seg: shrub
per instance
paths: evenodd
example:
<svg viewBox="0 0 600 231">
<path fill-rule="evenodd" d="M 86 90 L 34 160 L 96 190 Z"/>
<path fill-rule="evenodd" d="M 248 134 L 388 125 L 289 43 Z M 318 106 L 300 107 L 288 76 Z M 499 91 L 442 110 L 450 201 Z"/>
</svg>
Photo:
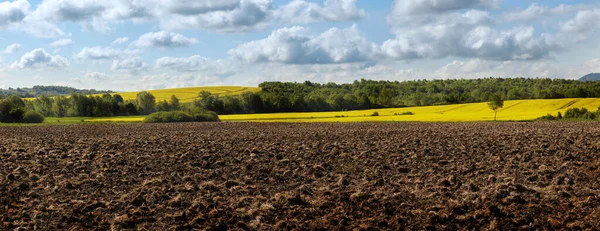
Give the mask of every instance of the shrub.
<svg viewBox="0 0 600 231">
<path fill-rule="evenodd" d="M 564 118 L 569 119 L 583 118 L 588 112 L 589 111 L 585 108 L 572 108 L 567 110 L 564 116 Z"/>
<path fill-rule="evenodd" d="M 33 111 L 28 111 L 23 115 L 23 119 L 22 122 L 25 123 L 41 123 L 45 120 L 44 116 L 37 112 Z"/>
<path fill-rule="evenodd" d="M 379 116 L 379 113 L 378 112 L 374 112 L 370 115 L 373 116 Z"/>
<path fill-rule="evenodd" d="M 7 123 L 18 123 L 22 122 L 25 111 L 23 109 L 19 108 L 12 108 L 9 112 L 3 115 L 0 122 Z"/>
<path fill-rule="evenodd" d="M 215 112 L 201 109 L 199 108 L 194 108 L 187 111 L 190 115 L 192 115 L 194 121 L 199 122 L 216 122 L 220 121 L 220 120 L 218 116 Z"/>
<path fill-rule="evenodd" d="M 539 118 L 537 119 L 539 120 L 557 120 L 557 118 L 550 114 L 545 115 L 547 116 L 543 116 Z"/>
<path fill-rule="evenodd" d="M 156 112 L 149 115 L 145 117 L 144 122 L 147 123 L 161 123 L 184 122 L 192 122 L 219 121 L 218 117 L 215 112 L 206 111 L 198 112 L 194 112 L 193 114 L 181 111 L 172 111 L 170 112 Z"/>
<path fill-rule="evenodd" d="M 406 112 L 398 113 L 393 114 L 396 115 L 414 115 L 414 113 L 409 111 Z"/>
</svg>

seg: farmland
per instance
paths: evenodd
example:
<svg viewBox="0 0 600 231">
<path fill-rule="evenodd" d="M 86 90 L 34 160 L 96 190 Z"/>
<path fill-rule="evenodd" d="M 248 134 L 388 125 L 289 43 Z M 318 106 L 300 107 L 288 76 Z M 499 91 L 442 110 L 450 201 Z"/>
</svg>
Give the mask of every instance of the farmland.
<svg viewBox="0 0 600 231">
<path fill-rule="evenodd" d="M 0 127 L 0 219 L 0 229 L 78 230 L 253 229 L 279 230 L 284 229 L 427 229 L 600 229 L 600 182 L 599 173 L 600 127 L 593 123 L 540 123 L 528 123 L 205 123 L 177 124 L 119 124 L 80 126 Z"/>
<path fill-rule="evenodd" d="M 434 106 L 366 110 L 331 112 L 297 113 L 246 114 L 234 115 L 220 115 L 221 121 L 240 122 L 366 122 L 370 121 L 374 122 L 413 121 L 433 122 L 482 121 L 489 121 L 494 119 L 494 113 L 489 108 L 486 103 L 473 103 L 469 104 L 465 104 Z M 520 100 L 506 101 L 503 109 L 499 110 L 498 115 L 498 120 L 505 121 L 512 121 L 533 120 L 549 113 L 555 115 L 559 112 L 563 113 L 570 108 L 587 108 L 595 111 L 600 105 L 600 99 L 596 98 L 588 98 L 586 99 L 560 99 Z M 136 117 L 94 118 L 85 118 L 86 122 L 142 122 L 144 117 L 138 116 Z M 401 115 L 406 112 L 411 112 L 415 115 Z M 379 116 L 371 116 L 374 112 L 378 112 Z"/>
<path fill-rule="evenodd" d="M 199 92 L 203 91 L 207 91 L 213 94 L 221 96 L 232 95 L 237 95 L 246 91 L 259 92 L 261 88 L 255 87 L 227 86 L 206 86 L 202 87 L 196 87 L 178 88 L 155 90 L 148 90 L 151 94 L 155 95 L 156 101 L 169 100 L 173 94 L 183 103 L 187 103 L 191 102 L 199 97 Z M 112 93 L 112 95 L 118 94 L 122 96 L 124 100 L 135 100 L 137 95 L 140 92 L 118 92 L 116 93 Z M 25 100 L 33 100 L 33 98 L 28 98 Z"/>
</svg>

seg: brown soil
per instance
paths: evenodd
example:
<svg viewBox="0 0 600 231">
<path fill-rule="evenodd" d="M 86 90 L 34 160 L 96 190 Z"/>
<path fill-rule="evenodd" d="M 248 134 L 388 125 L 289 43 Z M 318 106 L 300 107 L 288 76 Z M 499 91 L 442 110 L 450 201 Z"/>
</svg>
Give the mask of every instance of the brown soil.
<svg viewBox="0 0 600 231">
<path fill-rule="evenodd" d="M 160 124 L 26 127 L 0 127 L 0 229 L 77 230 L 176 230 L 199 229 L 215 230 L 348 229 L 448 229 L 452 230 L 541 229 L 600 229 L 600 125 L 595 123 L 415 123 L 306 124 L 211 123 Z"/>
</svg>

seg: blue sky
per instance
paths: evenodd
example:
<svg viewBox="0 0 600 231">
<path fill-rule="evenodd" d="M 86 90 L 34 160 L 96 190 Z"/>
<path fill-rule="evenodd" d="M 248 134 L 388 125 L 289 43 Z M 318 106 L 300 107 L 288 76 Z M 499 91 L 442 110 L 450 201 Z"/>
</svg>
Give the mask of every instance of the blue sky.
<svg viewBox="0 0 600 231">
<path fill-rule="evenodd" d="M 292 0 L 102 0 L 15 0 L 0 2 L 0 88 L 40 85 L 64 85 L 82 88 L 133 90 L 209 85 L 243 85 L 254 86 L 264 81 L 278 81 L 351 82 L 359 78 L 389 80 L 501 77 L 541 77 L 574 79 L 591 72 L 600 72 L 600 31 L 600 0 L 559 1 L 499 0 Z"/>
</svg>

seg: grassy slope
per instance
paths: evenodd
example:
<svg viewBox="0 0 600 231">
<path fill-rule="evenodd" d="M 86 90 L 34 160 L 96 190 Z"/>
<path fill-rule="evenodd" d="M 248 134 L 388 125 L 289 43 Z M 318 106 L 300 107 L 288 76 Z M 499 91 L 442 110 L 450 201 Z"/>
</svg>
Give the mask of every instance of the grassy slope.
<svg viewBox="0 0 600 231">
<path fill-rule="evenodd" d="M 494 113 L 488 108 L 487 103 L 473 103 L 469 104 L 434 106 L 386 109 L 379 109 L 356 111 L 334 112 L 294 113 L 255 114 L 237 115 L 224 115 L 220 116 L 222 121 L 238 121 L 243 122 L 247 121 L 262 122 L 352 122 L 375 121 L 427 121 L 431 122 L 454 121 L 488 121 L 493 120 Z M 570 108 L 579 108 L 584 107 L 595 111 L 600 105 L 600 99 L 596 98 L 590 98 L 588 99 L 562 99 L 540 100 L 522 100 L 506 101 L 504 108 L 498 112 L 498 120 L 509 121 L 532 120 L 550 113 L 556 115 L 559 111 L 563 113 Z M 135 117 L 93 118 L 84 119 L 87 122 L 141 122 L 144 117 L 139 116 Z M 400 114 L 409 111 L 415 113 L 415 115 L 393 115 L 397 113 Z M 380 116 L 369 116 L 374 112 L 378 112 Z"/>
</svg>

